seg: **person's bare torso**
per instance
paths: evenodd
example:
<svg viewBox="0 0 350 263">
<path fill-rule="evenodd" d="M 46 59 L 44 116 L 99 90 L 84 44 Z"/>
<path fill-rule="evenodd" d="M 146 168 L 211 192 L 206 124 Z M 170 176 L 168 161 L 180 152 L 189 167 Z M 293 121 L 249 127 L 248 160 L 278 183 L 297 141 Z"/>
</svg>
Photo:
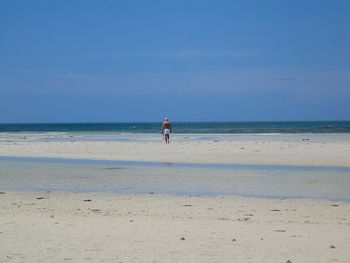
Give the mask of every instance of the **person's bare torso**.
<svg viewBox="0 0 350 263">
<path fill-rule="evenodd" d="M 163 124 L 163 128 L 166 129 L 170 129 L 171 124 L 170 123 L 169 121 L 164 121 Z"/>
</svg>

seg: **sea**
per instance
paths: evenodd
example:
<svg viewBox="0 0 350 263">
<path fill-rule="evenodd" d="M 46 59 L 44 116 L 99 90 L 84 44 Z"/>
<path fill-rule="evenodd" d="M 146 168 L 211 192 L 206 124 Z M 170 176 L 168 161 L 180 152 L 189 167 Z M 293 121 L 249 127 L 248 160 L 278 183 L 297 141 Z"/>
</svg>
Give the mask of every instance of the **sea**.
<svg viewBox="0 0 350 263">
<path fill-rule="evenodd" d="M 259 122 L 172 122 L 173 133 L 190 134 L 243 134 L 276 133 L 350 133 L 350 121 L 294 121 L 264 122 Z M 0 123 L 0 132 L 99 132 L 106 133 L 110 132 L 119 133 L 159 133 L 161 128 L 161 122 L 114 122 L 112 123 L 36 123 L 14 124 L 8 124 Z"/>
</svg>

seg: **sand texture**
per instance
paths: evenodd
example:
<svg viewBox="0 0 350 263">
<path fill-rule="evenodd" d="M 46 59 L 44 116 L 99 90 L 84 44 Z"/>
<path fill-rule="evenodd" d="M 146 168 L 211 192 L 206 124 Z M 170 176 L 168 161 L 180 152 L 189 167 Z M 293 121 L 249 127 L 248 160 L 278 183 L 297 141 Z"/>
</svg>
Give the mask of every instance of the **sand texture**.
<svg viewBox="0 0 350 263">
<path fill-rule="evenodd" d="M 302 196 L 349 196 L 347 171 L 336 173 L 325 166 L 321 174 L 317 174 L 316 170 L 302 173 L 302 169 L 288 171 L 289 176 L 285 177 L 278 171 L 264 171 L 262 177 L 258 170 L 254 175 L 248 170 L 241 174 L 220 171 L 216 174 L 204 168 L 199 177 L 195 169 L 190 171 L 169 167 L 162 168 L 98 169 L 72 165 L 24 163 L 19 160 L 8 162 L 3 160 L 1 184 L 10 188 L 0 189 L 0 262 L 151 262 L 209 262 L 269 262 L 290 263 L 301 262 L 316 263 L 331 262 L 350 263 L 350 203 L 313 199 L 257 199 L 216 195 L 212 197 L 181 195 L 147 194 L 133 195 L 98 193 L 53 192 L 40 192 L 10 191 L 11 186 L 36 186 L 46 188 L 52 184 L 62 186 L 63 192 L 67 182 L 71 187 L 86 186 L 88 190 L 100 186 L 107 191 L 115 188 L 133 186 L 136 190 L 141 182 L 151 189 L 153 180 L 164 192 L 171 185 L 177 192 L 186 189 L 235 189 L 244 196 L 252 189 L 242 187 L 252 185 L 249 181 L 253 178 L 257 190 L 264 188 L 270 194 L 274 188 L 283 193 L 276 192 L 276 196 L 286 193 L 283 187 Z M 350 136 L 325 135 L 321 137 L 310 135 L 290 135 L 271 137 L 257 136 L 247 139 L 233 136 L 228 139 L 213 140 L 173 139 L 169 146 L 160 140 L 111 141 L 71 139 L 67 140 L 38 140 L 30 136 L 17 139 L 11 135 L 0 138 L 0 156 L 31 157 L 49 157 L 81 159 L 193 163 L 203 163 L 326 166 L 350 166 Z M 162 173 L 155 173 L 156 169 L 176 172 L 176 176 L 163 179 Z M 257 183 L 259 178 L 267 182 L 261 184 Z"/>
<path fill-rule="evenodd" d="M 228 197 L 218 197 L 214 198 L 162 196 L 149 195 L 143 196 L 123 196 L 98 194 L 38 193 L 15 193 L 8 192 L 0 194 L 0 262 L 284 262 L 341 262 L 348 263 L 350 259 L 350 203 L 302 200 L 279 200 L 247 199 Z"/>
<path fill-rule="evenodd" d="M 234 140 L 216 141 L 172 140 L 171 144 L 165 145 L 163 141 L 139 141 L 127 142 L 113 141 L 109 142 L 97 141 L 68 141 L 60 142 L 56 141 L 50 142 L 38 141 L 20 141 L 4 140 L 0 142 L 0 156 L 19 156 L 91 159 L 119 160 L 136 161 L 169 162 L 206 163 L 262 164 L 277 165 L 333 166 L 350 166 L 350 135 L 339 141 L 334 141 L 335 136 L 325 135 L 322 141 L 313 141 L 313 139 L 304 139 L 290 135 L 285 135 L 276 140 L 267 140 L 262 136 L 252 140 L 240 140 L 232 136 Z M 305 138 L 313 137 L 310 135 L 306 135 Z"/>
</svg>

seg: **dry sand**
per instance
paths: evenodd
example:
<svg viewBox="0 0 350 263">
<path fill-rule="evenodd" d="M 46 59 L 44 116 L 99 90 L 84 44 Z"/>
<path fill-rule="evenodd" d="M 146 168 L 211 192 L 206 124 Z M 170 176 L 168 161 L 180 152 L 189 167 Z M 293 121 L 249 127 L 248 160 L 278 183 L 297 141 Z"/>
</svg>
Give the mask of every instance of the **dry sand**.
<svg viewBox="0 0 350 263">
<path fill-rule="evenodd" d="M 345 137 L 345 140 L 339 141 L 333 141 L 334 136 L 329 135 L 329 141 L 326 136 L 322 141 L 300 141 L 300 137 L 293 137 L 293 135 L 285 135 L 282 140 L 267 140 L 263 137 L 253 140 L 215 141 L 196 141 L 192 140 L 174 141 L 170 144 L 166 145 L 161 141 L 112 142 L 102 142 L 98 141 L 90 142 L 85 141 L 65 142 L 9 141 L 0 141 L 0 156 L 17 156 L 48 157 L 90 159 L 140 161 L 165 162 L 210 163 L 260 164 L 281 165 L 329 166 L 350 166 L 350 137 Z"/>
<path fill-rule="evenodd" d="M 46 193 L 15 193 L 8 192 L 0 195 L 0 262 L 222 262 L 295 262 L 341 262 L 348 263 L 350 259 L 350 203 L 304 200 L 279 200 L 247 199 L 228 197 L 205 198 L 201 197 L 149 196 L 122 196 L 98 194 Z"/>
</svg>

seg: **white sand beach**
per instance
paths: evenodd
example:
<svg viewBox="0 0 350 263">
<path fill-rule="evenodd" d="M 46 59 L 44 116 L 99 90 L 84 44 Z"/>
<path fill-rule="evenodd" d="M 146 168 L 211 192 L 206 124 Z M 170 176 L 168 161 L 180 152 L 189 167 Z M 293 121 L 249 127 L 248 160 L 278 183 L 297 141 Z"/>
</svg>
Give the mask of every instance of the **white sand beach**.
<svg viewBox="0 0 350 263">
<path fill-rule="evenodd" d="M 11 140 L 11 137 L 3 139 L 0 144 L 0 156 L 56 157 L 61 158 L 91 159 L 112 160 L 141 161 L 163 162 L 210 163 L 259 164 L 280 165 L 330 166 L 350 166 L 350 135 L 322 135 L 321 140 L 319 135 L 307 134 L 303 136 L 287 135 L 276 135 L 271 137 L 261 136 L 255 136 L 251 139 L 242 140 L 239 136 L 232 135 L 230 140 L 211 141 L 207 140 L 174 139 L 168 146 L 162 140 L 152 141 L 133 141 L 129 142 L 109 141 L 32 141 L 30 135 L 24 140 Z"/>
<path fill-rule="evenodd" d="M 210 198 L 149 195 L 145 196 L 121 196 L 101 194 L 45 193 L 17 193 L 8 192 L 0 195 L 0 245 L 1 249 L 0 262 L 189 262 L 308 262 L 312 263 L 329 262 L 350 262 L 350 203 L 304 200 L 272 200 L 223 197 Z"/>
<path fill-rule="evenodd" d="M 151 193 L 147 195 L 116 195 L 104 193 L 20 192 L 0 190 L 0 245 L 0 262 L 220 262 L 339 262 L 348 263 L 350 259 L 350 203 L 324 200 L 296 199 L 258 199 L 228 196 L 205 197 L 160 195 Z M 298 138 L 286 136 L 282 141 L 278 138 L 273 140 L 266 139 L 209 141 L 173 140 L 169 146 L 162 142 L 146 141 L 123 142 L 79 141 L 34 141 L 29 138 L 22 140 L 2 140 L 0 144 L 0 156 L 50 157 L 164 162 L 256 164 L 322 166 L 350 166 L 350 140 L 346 136 L 339 140 L 331 136 L 319 140 L 308 135 L 309 140 L 302 141 Z"/>
<path fill-rule="evenodd" d="M 350 263 L 350 1 L 261 1 L 148 1 L 96 0 L 52 1 L 0 0 L 0 263 L 329 263 Z"/>
</svg>

